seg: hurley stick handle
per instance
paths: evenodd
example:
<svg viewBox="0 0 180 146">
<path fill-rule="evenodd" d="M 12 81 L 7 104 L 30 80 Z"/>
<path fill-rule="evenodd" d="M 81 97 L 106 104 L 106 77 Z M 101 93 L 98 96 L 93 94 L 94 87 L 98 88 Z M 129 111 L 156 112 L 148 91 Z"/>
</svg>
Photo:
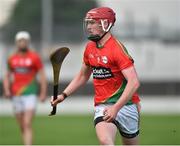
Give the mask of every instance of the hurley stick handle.
<svg viewBox="0 0 180 146">
<path fill-rule="evenodd" d="M 59 84 L 53 86 L 53 101 L 57 99 L 58 93 L 58 85 Z M 56 110 L 57 108 L 58 107 L 54 106 L 50 114 L 51 115 L 55 115 L 56 114 Z"/>
</svg>

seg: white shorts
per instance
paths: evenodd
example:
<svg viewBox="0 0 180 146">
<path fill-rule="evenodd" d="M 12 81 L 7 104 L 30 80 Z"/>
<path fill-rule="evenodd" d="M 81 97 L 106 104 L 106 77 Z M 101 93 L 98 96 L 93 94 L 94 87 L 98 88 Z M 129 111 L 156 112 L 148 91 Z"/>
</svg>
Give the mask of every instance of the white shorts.
<svg viewBox="0 0 180 146">
<path fill-rule="evenodd" d="M 36 95 L 32 94 L 30 95 L 15 96 L 12 98 L 14 111 L 16 113 L 26 112 L 24 111 L 31 110 L 35 110 L 36 108 L 36 101 L 37 103 Z"/>
<path fill-rule="evenodd" d="M 122 136 L 128 138 L 132 138 L 136 137 L 139 133 L 139 114 L 136 103 L 131 105 L 126 105 L 121 108 L 118 113 L 116 118 L 115 119 L 112 123 L 114 123 L 117 127 L 119 131 Z M 103 118 L 104 115 L 103 112 L 105 108 L 105 107 L 109 106 L 113 106 L 110 104 L 100 104 L 95 107 L 95 111 L 94 122 L 95 125 L 103 121 L 104 121 Z"/>
</svg>

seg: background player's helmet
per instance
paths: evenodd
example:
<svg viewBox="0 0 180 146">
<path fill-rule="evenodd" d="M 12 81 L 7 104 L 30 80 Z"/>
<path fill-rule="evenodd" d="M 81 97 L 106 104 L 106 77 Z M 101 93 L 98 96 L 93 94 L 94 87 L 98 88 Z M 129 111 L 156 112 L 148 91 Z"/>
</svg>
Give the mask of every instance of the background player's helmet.
<svg viewBox="0 0 180 146">
<path fill-rule="evenodd" d="M 95 35 L 97 36 L 88 36 L 88 40 L 89 39 L 96 42 L 100 40 L 111 28 L 114 24 L 116 20 L 115 13 L 111 8 L 105 7 L 98 7 L 100 8 L 95 8 L 90 10 L 90 11 L 87 12 L 84 23 L 85 23 L 84 26 L 86 30 L 87 26 L 87 23 L 85 22 L 88 22 L 90 20 L 94 20 L 99 21 L 101 25 L 104 32 L 105 33 L 101 36 Z M 105 20 L 108 21 L 108 25 L 109 24 L 107 28 L 104 27 L 104 22 Z"/>
<path fill-rule="evenodd" d="M 18 40 L 24 39 L 28 41 L 30 41 L 30 34 L 26 31 L 21 31 L 17 33 L 15 37 L 15 41 L 20 41 Z"/>
<path fill-rule="evenodd" d="M 21 31 L 17 33 L 15 37 L 15 40 L 18 50 L 22 52 L 26 52 L 28 50 L 30 41 L 30 34 L 26 31 Z"/>
</svg>

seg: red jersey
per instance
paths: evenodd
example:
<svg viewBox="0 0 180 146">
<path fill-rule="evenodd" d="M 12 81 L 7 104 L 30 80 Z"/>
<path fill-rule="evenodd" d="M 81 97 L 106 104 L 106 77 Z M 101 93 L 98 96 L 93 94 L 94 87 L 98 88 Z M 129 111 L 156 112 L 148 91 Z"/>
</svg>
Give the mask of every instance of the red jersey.
<svg viewBox="0 0 180 146">
<path fill-rule="evenodd" d="M 91 41 L 87 44 L 84 54 L 84 63 L 92 68 L 93 78 L 93 82 L 95 90 L 95 98 L 94 96 L 95 105 L 102 103 L 116 103 L 122 94 L 126 86 L 127 82 L 121 71 L 129 67 L 133 66 L 133 60 L 128 53 L 125 47 L 118 41 L 112 36 L 111 36 L 109 40 L 104 44 L 103 48 L 97 48 L 96 43 Z M 127 104 L 137 103 L 140 101 L 139 97 L 137 93 L 135 93 L 131 99 Z"/>
<path fill-rule="evenodd" d="M 37 72 L 42 68 L 42 63 L 40 58 L 37 53 L 29 50 L 24 54 L 22 54 L 16 53 L 9 58 L 8 61 L 8 67 L 13 76 L 11 87 L 12 94 L 15 96 L 21 95 L 36 94 L 38 90 L 37 91 L 36 76 Z"/>
</svg>

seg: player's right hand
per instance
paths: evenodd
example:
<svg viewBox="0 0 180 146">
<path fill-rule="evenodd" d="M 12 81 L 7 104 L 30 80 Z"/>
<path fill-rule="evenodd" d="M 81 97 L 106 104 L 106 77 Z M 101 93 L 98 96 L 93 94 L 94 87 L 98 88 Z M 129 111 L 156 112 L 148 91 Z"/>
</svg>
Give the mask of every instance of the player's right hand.
<svg viewBox="0 0 180 146">
<path fill-rule="evenodd" d="M 52 95 L 51 100 L 50 103 L 51 101 L 51 106 L 56 106 L 56 105 L 64 100 L 64 96 L 60 94 L 60 96 L 59 94 L 56 100 L 53 100 L 53 96 Z"/>
<path fill-rule="evenodd" d="M 5 91 L 4 94 L 6 98 L 11 98 L 11 92 L 9 91 Z"/>
</svg>

